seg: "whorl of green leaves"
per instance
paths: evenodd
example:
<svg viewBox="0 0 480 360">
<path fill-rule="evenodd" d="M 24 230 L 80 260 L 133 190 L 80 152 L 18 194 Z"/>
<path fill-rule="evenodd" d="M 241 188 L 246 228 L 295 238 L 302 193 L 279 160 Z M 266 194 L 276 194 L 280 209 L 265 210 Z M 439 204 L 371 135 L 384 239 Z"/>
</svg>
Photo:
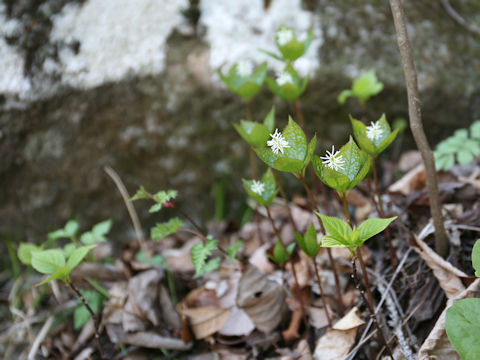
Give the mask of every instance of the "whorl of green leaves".
<svg viewBox="0 0 480 360">
<path fill-rule="evenodd" d="M 363 180 L 368 173 L 371 165 L 371 158 L 363 151 L 359 149 L 352 138 L 350 137 L 349 142 L 342 147 L 339 151 L 339 154 L 344 160 L 343 168 L 335 170 L 326 165 L 318 156 L 314 156 L 312 160 L 315 172 L 322 182 L 328 186 L 336 190 L 341 194 L 345 194 Z"/>
<path fill-rule="evenodd" d="M 281 171 L 296 173 L 301 173 L 308 165 L 313 155 L 316 145 L 316 135 L 307 146 L 307 138 L 300 126 L 289 116 L 289 121 L 282 133 L 283 137 L 288 143 L 289 147 L 285 148 L 283 155 L 280 151 L 276 154 L 269 148 L 256 148 L 255 151 L 262 161 L 274 169 Z"/>
<path fill-rule="evenodd" d="M 383 84 L 377 78 L 375 71 L 372 69 L 356 78 L 353 82 L 351 89 L 343 90 L 339 95 L 337 99 L 340 104 L 344 104 L 348 97 L 356 97 L 363 106 L 367 100 L 371 97 L 380 93 L 383 89 Z"/>
<path fill-rule="evenodd" d="M 219 71 L 219 75 L 222 80 L 231 91 L 240 96 L 245 100 L 248 101 L 254 96 L 258 93 L 264 83 L 267 72 L 267 63 L 265 62 L 260 65 L 252 74 L 247 76 L 243 76 L 239 73 L 238 68 L 238 63 L 233 65 L 230 69 L 227 75 L 225 75 Z"/>
<path fill-rule="evenodd" d="M 385 150 L 395 139 L 400 129 L 396 129 L 392 132 L 384 114 L 383 113 L 379 120 L 375 124 L 379 130 L 379 135 L 372 138 L 368 136 L 368 127 L 362 122 L 354 118 L 350 114 L 350 119 L 352 124 L 354 136 L 361 149 L 372 156 L 376 156 Z"/>
<path fill-rule="evenodd" d="M 267 254 L 267 255 L 272 261 L 281 266 L 283 266 L 289 259 L 295 247 L 295 243 L 291 243 L 286 248 L 283 243 L 278 239 L 273 249 L 273 253 L 271 254 Z"/>
<path fill-rule="evenodd" d="M 287 64 L 284 69 L 282 73 L 287 74 L 293 82 L 287 82 L 283 84 L 279 84 L 277 80 L 269 77 L 266 78 L 267 83 L 271 91 L 277 96 L 283 99 L 288 101 L 292 101 L 298 99 L 302 95 L 306 88 L 309 80 L 309 75 L 302 80 L 291 64 Z"/>
<path fill-rule="evenodd" d="M 263 206 L 267 206 L 271 204 L 278 192 L 274 176 L 272 172 L 269 167 L 260 181 L 263 186 L 263 191 L 259 194 L 253 190 L 254 181 L 250 180 L 243 180 L 243 185 L 248 194 L 254 201 Z"/>
<path fill-rule="evenodd" d="M 397 217 L 385 218 L 371 218 L 366 220 L 357 228 L 352 229 L 348 223 L 339 218 L 326 216 L 317 212 L 316 214 L 319 216 L 325 228 L 329 235 L 325 235 L 322 240 L 321 247 L 345 247 L 349 249 L 353 257 L 356 252 L 357 248 L 361 246 L 368 239 L 383 231 Z"/>
</svg>

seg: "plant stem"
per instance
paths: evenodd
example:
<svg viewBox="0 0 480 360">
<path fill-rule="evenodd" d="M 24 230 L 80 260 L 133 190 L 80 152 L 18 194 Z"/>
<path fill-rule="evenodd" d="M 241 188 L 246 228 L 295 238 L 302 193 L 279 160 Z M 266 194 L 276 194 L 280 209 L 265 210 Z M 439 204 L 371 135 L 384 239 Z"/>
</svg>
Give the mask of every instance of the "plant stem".
<svg viewBox="0 0 480 360">
<path fill-rule="evenodd" d="M 373 305 L 373 301 L 371 297 L 371 293 L 368 284 L 367 286 L 368 278 L 366 271 L 367 269 L 363 270 L 363 265 L 362 268 L 363 276 L 366 281 L 365 287 L 366 287 L 368 297 L 368 301 L 365 297 L 365 291 L 361 290 L 356 267 L 356 258 L 358 257 L 362 266 L 364 263 L 362 257 L 361 253 L 358 248 L 351 260 L 352 268 L 352 278 L 354 281 L 355 286 L 359 291 L 363 301 L 367 306 L 369 310 L 372 320 L 377 330 L 377 334 L 380 345 L 385 346 L 388 355 L 389 355 L 393 358 L 391 350 L 384 336 L 377 319 L 374 306 Z"/>
<path fill-rule="evenodd" d="M 98 318 L 95 313 L 92 309 L 83 295 L 70 280 L 66 282 L 81 300 L 87 309 L 91 316 L 94 322 L 95 326 L 95 337 L 97 344 L 98 349 L 100 353 L 101 358 L 104 359 L 104 354 L 102 345 L 100 340 L 100 336 L 99 329 L 100 325 L 98 319 Z"/>
<path fill-rule="evenodd" d="M 374 180 L 375 188 L 379 206 L 380 210 L 380 214 L 383 218 L 384 214 L 384 210 L 383 203 L 380 190 L 378 176 L 376 162 L 376 156 L 372 156 L 372 169 Z"/>
<path fill-rule="evenodd" d="M 340 196 L 342 200 L 344 208 L 344 212 L 350 226 L 353 230 L 353 224 L 348 206 L 347 196 L 345 192 L 340 195 Z"/>
<path fill-rule="evenodd" d="M 378 200 L 378 205 L 375 199 L 375 195 L 372 191 L 370 182 L 369 180 L 369 185 L 372 196 L 373 199 L 380 217 L 385 218 L 385 213 L 382 200 L 378 177 L 376 162 L 376 156 L 372 156 L 372 162 L 373 174 L 376 192 L 376 196 Z M 395 249 L 393 245 L 390 232 L 388 228 L 384 230 L 389 250 L 390 258 L 392 269 L 398 264 L 398 260 Z"/>
<path fill-rule="evenodd" d="M 332 327 L 332 324 L 330 316 L 327 305 L 326 299 L 321 282 L 321 279 L 319 274 L 318 265 L 315 258 L 312 258 L 312 263 L 313 261 L 316 276 L 320 291 L 322 301 L 325 311 L 326 316 L 328 321 L 329 327 Z"/>
<path fill-rule="evenodd" d="M 253 116 L 252 118 L 251 102 L 248 99 L 246 102 L 245 100 L 246 108 L 246 115 L 247 121 L 252 121 Z"/>
<path fill-rule="evenodd" d="M 305 305 L 303 299 L 297 277 L 296 272 L 292 258 L 290 257 L 290 262 L 292 267 L 292 271 L 294 278 L 297 297 L 301 306 L 302 313 L 305 321 L 305 326 L 307 326 Z M 275 233 L 279 240 L 283 245 L 283 243 L 279 229 L 276 226 L 268 206 L 266 206 L 267 215 L 271 223 L 271 225 Z"/>
<path fill-rule="evenodd" d="M 292 102 L 297 119 L 302 129 L 305 131 L 305 124 L 303 112 L 301 102 L 302 101 L 298 98 Z"/>
<path fill-rule="evenodd" d="M 280 182 L 274 169 L 272 169 L 272 173 L 274 177 L 275 181 L 281 195 L 285 202 L 285 206 L 286 206 L 290 222 L 291 222 L 293 227 L 296 232 L 298 232 L 298 227 L 293 217 L 292 213 L 287 196 Z"/>
<path fill-rule="evenodd" d="M 327 247 L 327 253 L 334 277 L 336 289 L 338 305 L 339 312 L 342 317 L 344 314 L 344 306 L 341 293 L 341 286 L 338 274 L 334 260 L 331 252 L 331 248 Z M 303 185 L 309 197 L 312 204 L 314 210 L 319 211 L 317 203 L 308 186 L 306 182 L 303 174 L 299 174 L 299 178 Z M 323 234 L 327 234 L 325 228 L 321 220 L 319 222 Z"/>
<path fill-rule="evenodd" d="M 423 159 L 427 180 L 427 187 L 429 196 L 431 212 L 435 229 L 435 247 L 438 254 L 445 258 L 448 251 L 448 238 L 444 226 L 439 195 L 434 158 L 423 128 L 421 112 L 420 98 L 418 88 L 417 76 L 407 30 L 404 10 L 400 0 L 390 0 L 390 5 L 392 12 L 397 36 L 397 40 L 402 60 L 406 83 L 407 91 L 410 126 L 414 139 Z"/>
</svg>

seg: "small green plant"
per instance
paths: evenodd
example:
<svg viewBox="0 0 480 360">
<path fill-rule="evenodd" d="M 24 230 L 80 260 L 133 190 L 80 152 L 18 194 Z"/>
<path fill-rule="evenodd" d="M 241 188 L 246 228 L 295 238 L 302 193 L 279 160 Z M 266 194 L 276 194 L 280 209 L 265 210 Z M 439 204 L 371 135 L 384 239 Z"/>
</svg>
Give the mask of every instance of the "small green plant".
<svg viewBox="0 0 480 360">
<path fill-rule="evenodd" d="M 295 248 L 295 243 L 291 243 L 286 247 L 280 239 L 277 239 L 272 254 L 267 254 L 268 258 L 270 259 L 277 264 L 282 267 L 287 263 L 291 256 Z"/>
<path fill-rule="evenodd" d="M 470 132 L 466 129 L 460 129 L 455 131 L 453 135 L 442 141 L 437 146 L 437 148 L 434 152 L 435 162 L 437 170 L 443 170 L 447 171 L 451 169 L 457 161 L 461 165 L 466 165 L 474 161 L 476 156 L 480 156 L 480 120 L 476 120 L 470 127 Z"/>
<path fill-rule="evenodd" d="M 362 150 L 363 150 L 373 157 L 377 156 L 387 148 L 395 139 L 400 129 L 396 129 L 392 132 L 384 114 L 383 113 L 379 120 L 375 122 L 371 122 L 371 125 L 367 126 L 362 122 L 353 118 L 350 114 L 350 119 L 352 124 L 354 137 Z"/>
<path fill-rule="evenodd" d="M 384 86 L 382 82 L 378 81 L 375 71 L 372 69 L 356 78 L 353 82 L 351 89 L 344 90 L 339 94 L 337 99 L 340 104 L 344 104 L 349 97 L 355 97 L 359 102 L 362 107 L 364 107 L 366 103 L 372 96 L 376 95 L 382 91 Z"/>
<path fill-rule="evenodd" d="M 200 277 L 219 268 L 221 261 L 221 257 L 210 258 L 207 262 L 207 258 L 211 256 L 213 251 L 218 249 L 218 242 L 210 235 L 206 237 L 206 242 L 200 242 L 196 244 L 190 250 L 192 262 L 195 268 L 195 273 L 194 278 Z"/>
<path fill-rule="evenodd" d="M 278 191 L 272 171 L 269 168 L 260 181 L 254 180 L 243 180 L 243 185 L 248 194 L 254 201 L 260 205 L 265 206 L 269 206 L 278 193 Z"/>
<path fill-rule="evenodd" d="M 287 26 L 283 25 L 278 28 L 275 38 L 275 41 L 277 48 L 280 52 L 281 56 L 271 52 L 265 51 L 264 52 L 273 57 L 277 59 L 288 63 L 293 62 L 305 54 L 309 47 L 313 39 L 313 29 L 309 30 L 307 34 L 301 36 L 297 36 L 293 29 Z"/>
<path fill-rule="evenodd" d="M 300 126 L 290 117 L 288 123 L 283 132 L 279 132 L 276 128 L 275 133 L 270 134 L 271 140 L 267 141 L 267 148 L 255 148 L 255 151 L 262 161 L 272 168 L 282 171 L 297 174 L 303 173 L 308 164 L 309 164 L 316 146 L 316 136 L 307 144 L 306 136 Z"/>
<path fill-rule="evenodd" d="M 219 71 L 219 75 L 222 80 L 231 91 L 240 96 L 248 103 L 259 91 L 264 83 L 267 71 L 267 64 L 265 63 L 261 64 L 255 71 L 253 68 L 253 64 L 248 60 L 243 60 L 233 65 L 230 69 L 227 75 L 225 75 Z"/>
<path fill-rule="evenodd" d="M 302 95 L 306 88 L 308 84 L 309 78 L 308 76 L 302 80 L 291 64 L 287 64 L 284 69 L 275 79 L 268 77 L 266 79 L 268 85 L 271 91 L 277 96 L 287 101 L 293 101 L 297 99 Z"/>
<path fill-rule="evenodd" d="M 467 298 L 455 302 L 451 307 L 447 309 L 446 314 L 445 326 L 447 335 L 450 341 L 463 360 L 474 360 L 478 359 L 480 352 L 480 299 L 476 298 Z M 472 262 L 475 272 L 475 276 L 480 277 L 480 240 L 477 240 L 472 251 Z"/>
<path fill-rule="evenodd" d="M 371 163 L 371 159 L 364 151 L 360 150 L 351 137 L 349 140 L 338 152 L 332 146 L 332 151 L 327 151 L 326 155 L 322 157 L 314 156 L 312 161 L 316 173 L 320 180 L 328 186 L 336 190 L 342 198 L 346 196 L 350 190 L 356 186 L 359 182 L 363 180 L 370 170 Z"/>
</svg>

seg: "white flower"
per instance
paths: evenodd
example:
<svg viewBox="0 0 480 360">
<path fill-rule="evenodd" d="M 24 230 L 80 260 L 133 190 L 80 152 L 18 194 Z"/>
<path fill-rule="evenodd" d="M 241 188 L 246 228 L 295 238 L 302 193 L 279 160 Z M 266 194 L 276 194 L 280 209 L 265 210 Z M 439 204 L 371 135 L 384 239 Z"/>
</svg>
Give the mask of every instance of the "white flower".
<svg viewBox="0 0 480 360">
<path fill-rule="evenodd" d="M 366 127 L 366 135 L 370 140 L 374 142 L 375 140 L 383 134 L 384 130 L 380 128 L 380 123 L 377 121 L 376 123 L 372 122 L 371 121 L 371 125 Z"/>
<path fill-rule="evenodd" d="M 264 185 L 261 181 L 255 180 L 253 180 L 253 182 L 250 187 L 253 192 L 261 196 L 264 190 Z"/>
<path fill-rule="evenodd" d="M 279 30 L 276 35 L 278 44 L 281 46 L 284 46 L 290 42 L 293 38 L 293 32 L 291 29 L 285 28 L 283 28 Z"/>
<path fill-rule="evenodd" d="M 320 158 L 323 160 L 323 164 L 324 164 L 334 170 L 337 171 L 340 169 L 344 169 L 344 161 L 343 156 L 339 154 L 339 151 L 335 152 L 334 147 L 335 146 L 332 146 L 332 150 L 330 153 L 327 149 L 327 151 L 325 156 Z"/>
<path fill-rule="evenodd" d="M 270 146 L 274 154 L 276 154 L 280 151 L 283 155 L 284 151 L 284 148 L 289 148 L 288 142 L 285 140 L 281 132 L 279 132 L 277 128 L 274 133 L 275 134 L 270 134 L 271 140 L 267 141 L 267 145 Z"/>
<path fill-rule="evenodd" d="M 292 77 L 289 73 L 285 72 L 281 73 L 277 76 L 276 81 L 279 86 L 282 86 L 288 83 L 293 84 L 294 82 Z"/>
<path fill-rule="evenodd" d="M 252 75 L 253 73 L 253 65 L 251 61 L 247 60 L 241 60 L 243 61 L 239 61 L 236 68 L 238 74 L 242 77 L 247 77 Z"/>
</svg>

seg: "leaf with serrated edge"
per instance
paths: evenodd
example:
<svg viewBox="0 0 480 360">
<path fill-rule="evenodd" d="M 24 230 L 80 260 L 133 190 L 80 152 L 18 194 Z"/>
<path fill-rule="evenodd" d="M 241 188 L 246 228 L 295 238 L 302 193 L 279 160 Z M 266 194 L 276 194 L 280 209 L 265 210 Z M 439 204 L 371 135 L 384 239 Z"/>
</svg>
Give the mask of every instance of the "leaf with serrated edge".
<svg viewBox="0 0 480 360">
<path fill-rule="evenodd" d="M 367 240 L 372 237 L 381 232 L 393 221 L 397 218 L 396 216 L 389 218 L 382 219 L 384 218 L 371 218 L 364 221 L 355 231 L 358 235 L 357 245 L 360 245 Z"/>
<path fill-rule="evenodd" d="M 337 171 L 345 175 L 352 181 L 357 174 L 360 168 L 360 151 L 354 141 L 352 137 L 350 137 L 349 142 L 342 147 L 339 152 L 344 160 L 344 164 L 343 169 Z"/>
<path fill-rule="evenodd" d="M 65 281 L 68 279 L 70 271 L 65 267 L 60 267 L 62 268 L 59 268 L 50 275 L 49 277 L 37 284 L 36 285 L 36 286 L 40 286 L 49 282 L 53 280 L 61 280 Z"/>
<path fill-rule="evenodd" d="M 345 244 L 349 244 L 349 236 L 353 231 L 349 225 L 343 220 L 339 218 L 335 217 L 326 216 L 317 212 L 315 212 L 320 218 L 327 232 L 339 241 Z"/>
<path fill-rule="evenodd" d="M 264 120 L 264 124 L 270 133 L 271 133 L 274 131 L 275 127 L 275 109 L 273 105 L 271 109 Z"/>
<path fill-rule="evenodd" d="M 21 242 L 19 247 L 17 251 L 17 255 L 20 261 L 24 264 L 29 266 L 31 265 L 32 253 L 33 252 L 42 250 L 42 247 L 40 247 L 34 244 Z"/>
<path fill-rule="evenodd" d="M 105 220 L 97 224 L 92 228 L 92 232 L 96 235 L 99 236 L 103 236 L 107 234 L 110 230 L 113 222 L 112 221 L 111 219 L 107 219 L 109 220 Z"/>
<path fill-rule="evenodd" d="M 334 237 L 327 235 L 322 238 L 321 246 L 324 247 L 346 247 L 351 246 L 342 243 Z"/>
<path fill-rule="evenodd" d="M 315 258 L 318 253 L 319 249 L 320 251 L 320 246 L 317 241 L 317 233 L 313 224 L 312 224 L 307 231 L 304 238 L 305 246 L 307 250 L 306 252 L 310 257 Z"/>
<path fill-rule="evenodd" d="M 44 274 L 51 274 L 60 268 L 65 267 L 65 259 L 62 251 L 57 249 L 52 249 L 48 250 L 45 250 L 32 253 L 32 267 L 37 271 Z"/>
</svg>

